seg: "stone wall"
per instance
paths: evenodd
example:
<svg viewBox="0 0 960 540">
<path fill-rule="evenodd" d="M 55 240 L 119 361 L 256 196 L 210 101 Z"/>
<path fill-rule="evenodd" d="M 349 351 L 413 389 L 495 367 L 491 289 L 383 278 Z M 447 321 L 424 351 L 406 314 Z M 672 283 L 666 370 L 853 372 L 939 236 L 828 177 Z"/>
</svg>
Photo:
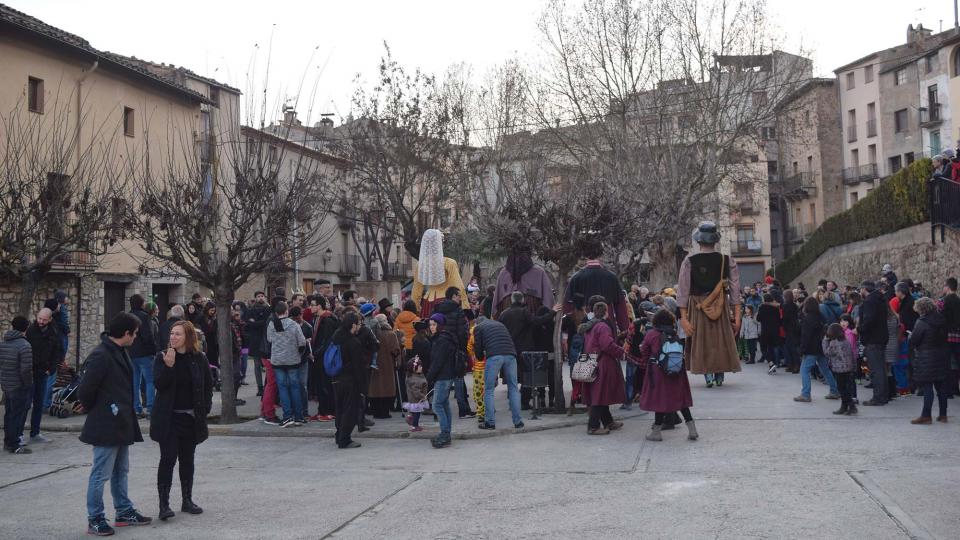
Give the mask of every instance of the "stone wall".
<svg viewBox="0 0 960 540">
<path fill-rule="evenodd" d="M 809 291 L 821 279 L 835 280 L 841 285 L 858 284 L 865 279 L 878 279 L 882 265 L 890 263 L 900 280 L 909 278 L 922 283 L 932 292 L 939 292 L 945 278 L 960 275 L 960 233 L 948 229 L 944 243 L 939 243 L 939 233 L 935 245 L 931 243 L 929 222 L 879 237 L 832 248 L 823 254 L 795 280 L 794 284 L 803 282 Z"/>
</svg>

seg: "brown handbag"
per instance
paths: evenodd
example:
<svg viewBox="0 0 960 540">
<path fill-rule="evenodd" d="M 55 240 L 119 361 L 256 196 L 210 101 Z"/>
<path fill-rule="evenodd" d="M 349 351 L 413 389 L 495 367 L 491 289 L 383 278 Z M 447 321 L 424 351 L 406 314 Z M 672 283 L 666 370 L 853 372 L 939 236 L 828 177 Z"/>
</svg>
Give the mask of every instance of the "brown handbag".
<svg viewBox="0 0 960 540">
<path fill-rule="evenodd" d="M 724 266 L 725 256 L 721 254 L 721 270 L 720 279 L 712 291 L 703 301 L 696 304 L 696 307 L 702 311 L 709 319 L 715 321 L 720 319 L 726 306 L 726 294 L 728 281 L 724 276 Z"/>
</svg>

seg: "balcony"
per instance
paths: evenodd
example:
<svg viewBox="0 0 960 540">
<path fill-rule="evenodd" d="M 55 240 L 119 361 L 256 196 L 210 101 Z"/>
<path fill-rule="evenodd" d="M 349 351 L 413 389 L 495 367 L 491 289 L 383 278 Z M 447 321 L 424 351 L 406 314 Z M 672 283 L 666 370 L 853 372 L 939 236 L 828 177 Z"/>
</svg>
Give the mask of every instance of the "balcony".
<svg viewBox="0 0 960 540">
<path fill-rule="evenodd" d="M 877 123 L 876 119 L 872 119 L 867 121 L 866 126 L 866 133 L 868 138 L 877 136 Z"/>
<path fill-rule="evenodd" d="M 850 167 L 843 170 L 843 182 L 847 185 L 855 185 L 859 183 L 873 180 L 879 177 L 878 172 L 877 164 L 868 164 L 856 167 Z"/>
<path fill-rule="evenodd" d="M 404 264 L 400 262 L 388 262 L 383 279 L 386 281 L 402 281 L 412 277 L 412 271 L 409 264 Z"/>
<path fill-rule="evenodd" d="M 358 276 L 360 273 L 360 267 L 361 267 L 359 255 L 340 255 L 339 275 L 344 276 Z"/>
<path fill-rule="evenodd" d="M 762 240 L 731 240 L 731 244 L 730 247 L 732 256 L 743 256 L 758 255 L 762 253 Z"/>
<path fill-rule="evenodd" d="M 799 200 L 814 196 L 817 192 L 816 181 L 812 172 L 801 172 L 785 178 L 783 188 L 783 196 L 790 200 Z"/>
<path fill-rule="evenodd" d="M 748 199 L 749 200 L 741 200 L 734 203 L 734 210 L 742 216 L 748 216 L 755 215 L 759 213 L 759 209 L 753 201 Z"/>
<path fill-rule="evenodd" d="M 932 127 L 942 123 L 941 104 L 932 101 L 927 108 L 921 107 L 919 110 L 919 117 L 920 127 Z"/>
<path fill-rule="evenodd" d="M 86 251 L 77 250 L 64 253 L 54 258 L 51 262 L 51 272 L 90 272 L 95 271 L 98 267 L 98 262 L 96 257 L 92 254 Z M 26 259 L 26 264 L 32 264 L 36 262 L 35 258 L 31 256 Z"/>
<path fill-rule="evenodd" d="M 854 142 L 858 140 L 857 131 L 857 125 L 850 125 L 847 129 L 847 142 Z"/>
</svg>

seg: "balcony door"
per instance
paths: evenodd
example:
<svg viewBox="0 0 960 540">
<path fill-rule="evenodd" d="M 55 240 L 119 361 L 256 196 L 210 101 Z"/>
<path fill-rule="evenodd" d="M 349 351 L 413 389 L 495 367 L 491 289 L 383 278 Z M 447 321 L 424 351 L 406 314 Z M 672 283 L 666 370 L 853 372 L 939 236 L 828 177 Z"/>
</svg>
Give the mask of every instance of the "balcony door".
<svg viewBox="0 0 960 540">
<path fill-rule="evenodd" d="M 941 143 L 940 134 L 939 130 L 930 132 L 929 147 L 930 155 L 933 156 L 939 154 L 941 149 Z"/>
</svg>

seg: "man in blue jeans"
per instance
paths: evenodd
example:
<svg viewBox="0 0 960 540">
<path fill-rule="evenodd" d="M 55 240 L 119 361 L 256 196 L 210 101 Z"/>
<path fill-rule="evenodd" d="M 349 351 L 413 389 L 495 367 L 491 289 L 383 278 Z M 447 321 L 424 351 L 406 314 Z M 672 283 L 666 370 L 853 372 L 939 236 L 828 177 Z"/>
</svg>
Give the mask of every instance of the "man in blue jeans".
<svg viewBox="0 0 960 540">
<path fill-rule="evenodd" d="M 33 356 L 33 382 L 32 411 L 30 419 L 30 442 L 50 442 L 47 438 L 41 434 L 40 429 L 42 419 L 45 408 L 43 404 L 47 382 L 51 376 L 55 377 L 57 368 L 63 358 L 62 349 L 62 341 L 53 319 L 53 312 L 47 308 L 43 308 L 37 313 L 35 322 L 30 325 L 26 332 L 26 339 L 30 344 Z"/>
<path fill-rule="evenodd" d="M 498 321 L 490 320 L 482 316 L 477 319 L 476 326 L 474 330 L 474 352 L 477 357 L 486 357 L 484 376 L 485 381 L 484 394 L 485 418 L 479 428 L 490 430 L 495 429 L 495 415 L 494 394 L 496 383 L 496 378 L 502 368 L 505 374 L 508 393 L 508 399 L 514 427 L 518 429 L 525 427 L 521 417 L 520 396 L 517 380 L 517 356 L 513 340 L 506 326 Z"/>
<path fill-rule="evenodd" d="M 108 331 L 84 362 L 85 371 L 77 392 L 80 403 L 88 411 L 80 437 L 80 441 L 93 446 L 93 460 L 87 490 L 88 535 L 107 536 L 114 534 L 114 529 L 106 522 L 103 501 L 103 486 L 109 480 L 115 511 L 115 527 L 147 525 L 153 520 L 140 514 L 128 497 L 129 447 L 143 439 L 133 406 L 132 379 L 133 367 L 125 348 L 134 344 L 140 325 L 139 318 L 129 313 L 120 313 L 109 322 Z"/>
<path fill-rule="evenodd" d="M 139 332 L 133 342 L 129 347 L 128 353 L 132 360 L 133 368 L 133 403 L 136 414 L 140 418 L 147 418 L 153 405 L 153 401 L 155 392 L 152 372 L 153 362 L 157 352 L 157 340 L 150 323 L 150 315 L 143 309 L 145 302 L 143 296 L 135 293 L 129 300 L 131 308 L 129 313 L 137 318 L 140 323 Z M 145 384 L 146 398 L 146 409 L 142 408 L 140 394 L 141 383 Z"/>
<path fill-rule="evenodd" d="M 820 372 L 826 380 L 830 388 L 830 392 L 825 399 L 839 399 L 839 394 L 836 381 L 831 370 L 829 369 L 827 361 L 825 357 L 821 355 L 812 355 L 808 354 L 803 356 L 800 369 L 802 386 L 801 394 L 793 400 L 800 402 L 811 402 L 811 377 L 810 373 L 814 365 L 817 366 Z"/>
</svg>

